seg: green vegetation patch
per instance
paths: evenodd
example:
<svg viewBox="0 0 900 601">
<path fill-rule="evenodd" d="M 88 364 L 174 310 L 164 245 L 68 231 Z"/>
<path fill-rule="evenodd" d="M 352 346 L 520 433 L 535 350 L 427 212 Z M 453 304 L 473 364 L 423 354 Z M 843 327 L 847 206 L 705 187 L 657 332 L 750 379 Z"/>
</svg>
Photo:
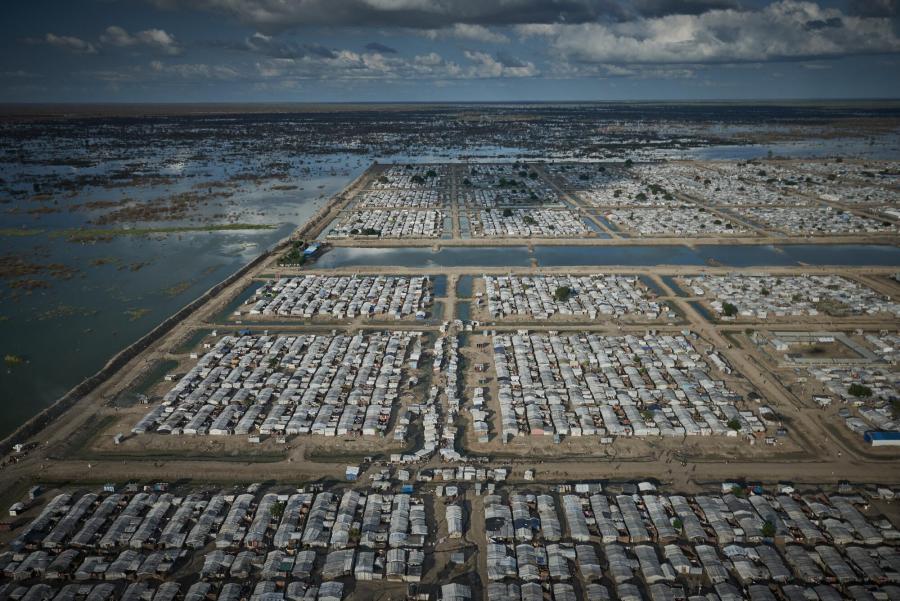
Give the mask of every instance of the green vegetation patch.
<svg viewBox="0 0 900 601">
<path fill-rule="evenodd" d="M 559 286 L 554 293 L 554 297 L 556 301 L 561 302 L 566 302 L 570 298 L 572 294 L 572 289 L 568 286 Z"/>
<path fill-rule="evenodd" d="M 151 309 L 147 308 L 132 308 L 125 311 L 125 313 L 129 318 L 130 321 L 134 321 L 138 320 L 142 318 L 151 312 Z"/>
<path fill-rule="evenodd" d="M 161 360 L 155 362 L 145 371 L 136 378 L 122 391 L 114 398 L 114 405 L 122 407 L 133 406 L 144 396 L 158 383 L 162 381 L 165 376 L 178 368 L 178 362 L 174 360 Z"/>
<path fill-rule="evenodd" d="M 231 231 L 254 230 L 268 230 L 275 229 L 278 225 L 270 224 L 246 224 L 236 223 L 228 224 L 197 226 L 165 227 L 131 228 L 85 228 L 61 230 L 51 233 L 51 237 L 61 237 L 70 242 L 101 242 L 110 241 L 117 237 L 124 236 L 144 236 L 156 234 L 162 235 L 195 232 Z"/>
<path fill-rule="evenodd" d="M 43 234 L 46 230 L 34 228 L 0 228 L 0 237 L 22 237 L 33 236 Z"/>
<path fill-rule="evenodd" d="M 860 398 L 866 398 L 871 397 L 873 393 L 872 389 L 867 386 L 858 383 L 854 383 L 849 386 L 848 390 L 849 394 L 855 397 Z"/>
</svg>

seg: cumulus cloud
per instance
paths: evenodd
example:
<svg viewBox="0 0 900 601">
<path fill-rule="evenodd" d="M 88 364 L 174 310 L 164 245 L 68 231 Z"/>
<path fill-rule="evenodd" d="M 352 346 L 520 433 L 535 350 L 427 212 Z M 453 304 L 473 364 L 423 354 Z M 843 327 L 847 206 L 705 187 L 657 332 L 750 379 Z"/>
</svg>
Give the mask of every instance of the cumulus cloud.
<svg viewBox="0 0 900 601">
<path fill-rule="evenodd" d="M 48 33 L 42 38 L 25 40 L 31 43 L 43 43 L 75 53 L 86 54 L 97 54 L 99 49 L 106 47 L 128 47 L 143 46 L 170 55 L 176 55 L 181 53 L 181 48 L 174 36 L 161 29 L 148 29 L 131 34 L 123 28 L 114 25 L 107 28 L 99 38 L 99 42 L 91 42 L 78 37 Z"/>
<path fill-rule="evenodd" d="M 282 59 L 276 58 L 264 59 L 255 63 L 255 71 L 258 76 L 267 79 L 275 78 L 316 79 L 385 79 L 403 76 L 408 71 L 407 62 L 403 59 L 379 53 L 360 53 L 349 50 L 335 50 L 331 56 L 306 55 L 301 57 Z"/>
<path fill-rule="evenodd" d="M 469 72 L 471 77 L 488 78 L 511 77 L 533 77 L 540 73 L 533 63 L 523 61 L 504 54 L 491 55 L 483 52 L 465 51 L 465 56 L 474 64 Z"/>
<path fill-rule="evenodd" d="M 221 41 L 212 43 L 213 46 L 236 51 L 250 52 L 277 59 L 295 59 L 310 56 L 316 56 L 326 58 L 334 58 L 336 55 L 334 50 L 319 44 L 311 43 L 298 43 L 257 32 L 240 42 Z"/>
<path fill-rule="evenodd" d="M 543 71 L 551 74 L 553 78 L 563 79 L 592 78 L 615 79 L 634 79 L 643 80 L 652 79 L 659 80 L 692 79 L 697 78 L 697 71 L 702 67 L 696 66 L 675 65 L 625 64 L 571 62 L 564 60 L 552 61 Z"/>
<path fill-rule="evenodd" d="M 199 63 L 183 63 L 167 64 L 157 60 L 150 63 L 150 68 L 152 72 L 159 74 L 172 75 L 184 79 L 236 80 L 242 77 L 242 74 L 235 68 L 225 65 L 214 65 Z"/>
<path fill-rule="evenodd" d="M 100 36 L 100 40 L 103 44 L 118 47 L 146 46 L 167 54 L 176 55 L 180 53 L 181 49 L 174 36 L 161 29 L 148 29 L 131 34 L 122 27 L 113 25 L 107 28 L 104 33 Z"/>
<path fill-rule="evenodd" d="M 809 2 L 783 0 L 756 11 L 728 9 L 708 11 L 699 15 L 671 15 L 612 24 L 587 23 L 572 25 L 554 24 L 519 26 L 521 36 L 544 36 L 560 56 L 580 62 L 632 64 L 712 63 L 824 58 L 857 54 L 900 52 L 900 40 L 894 32 L 890 20 L 885 18 L 853 16 Z"/>
<path fill-rule="evenodd" d="M 59 36 L 52 33 L 47 33 L 43 40 L 46 44 L 72 52 L 84 54 L 95 54 L 97 51 L 95 45 L 77 37 L 63 35 Z"/>
<path fill-rule="evenodd" d="M 463 64 L 447 59 L 434 51 L 409 58 L 377 52 L 366 52 L 360 53 L 349 50 L 336 50 L 333 57 L 306 56 L 292 59 L 264 59 L 255 63 L 254 70 L 257 77 L 268 80 L 273 79 L 301 80 L 307 79 L 351 80 L 358 79 L 407 80 L 440 80 L 531 77 L 539 74 L 539 70 L 534 64 L 503 53 L 494 55 L 482 52 L 468 51 L 464 53 L 466 60 Z"/>
<path fill-rule="evenodd" d="M 457 23 L 449 27 L 441 29 L 430 29 L 423 32 L 425 36 L 432 39 L 443 38 L 452 38 L 489 43 L 505 43 L 509 42 L 509 38 L 505 35 L 494 31 L 489 28 L 475 24 Z"/>
</svg>

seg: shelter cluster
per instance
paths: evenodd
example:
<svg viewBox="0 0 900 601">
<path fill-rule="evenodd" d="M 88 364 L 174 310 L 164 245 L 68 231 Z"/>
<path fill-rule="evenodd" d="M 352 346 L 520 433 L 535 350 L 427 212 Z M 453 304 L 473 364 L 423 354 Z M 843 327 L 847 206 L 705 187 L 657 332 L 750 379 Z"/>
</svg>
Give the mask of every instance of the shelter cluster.
<svg viewBox="0 0 900 601">
<path fill-rule="evenodd" d="M 806 206 L 814 203 L 813 199 L 797 195 L 795 189 L 774 187 L 768 182 L 765 169 L 749 168 L 741 163 L 717 162 L 713 164 L 703 165 L 691 163 L 670 163 L 641 165 L 635 168 L 646 180 L 661 185 L 668 185 L 674 190 L 684 195 L 712 205 L 729 207 L 740 206 Z M 758 177 L 757 172 L 763 173 L 763 177 Z"/>
<path fill-rule="evenodd" d="M 512 490 L 505 494 L 490 494 L 484 498 L 484 523 L 488 557 L 489 601 L 541 601 L 552 588 L 553 600 L 600 600 L 655 601 L 715 599 L 723 601 L 791 601 L 894 598 L 900 591 L 900 556 L 895 545 L 899 534 L 887 521 L 872 522 L 859 511 L 867 502 L 863 497 L 819 494 L 799 495 L 787 486 L 778 495 L 725 486 L 722 494 L 689 495 L 659 494 L 650 483 L 641 483 L 638 488 L 626 485 L 629 494 L 604 494 L 598 484 L 559 485 L 557 494 Z M 577 595 L 572 583 L 578 582 L 582 594 Z"/>
<path fill-rule="evenodd" d="M 471 194 L 469 201 L 482 206 L 501 206 L 523 204 L 535 205 L 559 202 L 559 196 L 555 189 L 534 170 L 533 166 L 525 164 L 491 164 L 477 163 L 466 166 L 463 173 L 462 186 L 465 192 Z"/>
<path fill-rule="evenodd" d="M 893 302 L 889 297 L 874 290 L 844 277 L 832 275 L 754 275 L 733 274 L 729 275 L 705 275 L 682 278 L 694 295 L 710 298 L 710 304 L 717 313 L 728 315 L 729 311 L 725 311 L 724 306 L 728 303 L 736 307 L 738 316 L 760 318 L 829 314 L 834 315 L 872 315 L 887 314 L 900 318 L 900 303 Z"/>
<path fill-rule="evenodd" d="M 808 367 L 809 373 L 821 382 L 825 388 L 844 402 L 856 408 L 859 416 L 854 415 L 847 409 L 841 411 L 845 426 L 862 437 L 873 431 L 900 433 L 900 420 L 897 419 L 895 406 L 900 388 L 900 374 L 895 367 L 871 365 L 856 366 L 836 365 L 838 366 L 818 365 Z M 891 444 L 900 444 L 900 437 L 891 436 Z"/>
<path fill-rule="evenodd" d="M 667 308 L 664 303 L 655 301 L 637 276 L 597 275 L 581 276 L 568 275 L 528 276 L 484 276 L 485 292 L 484 296 L 491 317 L 500 318 L 508 316 L 547 319 L 557 316 L 595 319 L 599 316 L 637 316 L 656 320 Z"/>
<path fill-rule="evenodd" d="M 355 197 L 355 207 L 362 209 L 405 208 L 409 209 L 432 208 L 440 208 L 446 205 L 446 197 L 443 193 L 431 188 L 425 189 L 402 190 L 390 189 L 364 190 Z"/>
<path fill-rule="evenodd" d="M 897 226 L 892 223 L 858 215 L 845 210 L 829 207 L 749 207 L 737 209 L 737 213 L 750 220 L 763 223 L 769 227 L 793 235 L 823 235 L 865 233 L 897 233 Z"/>
<path fill-rule="evenodd" d="M 409 163 L 393 165 L 383 170 L 380 176 L 371 183 L 372 188 L 411 190 L 417 190 L 431 188 L 440 188 L 446 186 L 450 173 L 451 168 L 449 164 L 420 164 Z"/>
<path fill-rule="evenodd" d="M 608 336 L 593 334 L 532 334 L 523 331 L 513 334 L 496 333 L 492 340 L 500 409 L 501 433 L 504 440 L 523 435 L 561 435 L 582 436 L 597 435 L 610 442 L 616 436 L 656 436 L 677 437 L 707 435 L 750 436 L 764 434 L 767 426 L 752 411 L 738 409 L 743 398 L 712 373 L 703 355 L 693 345 L 689 335 L 647 334 L 643 336 Z M 720 370 L 732 371 L 725 360 L 714 350 L 705 357 Z"/>
<path fill-rule="evenodd" d="M 223 336 L 178 382 L 149 413 L 134 426 L 133 433 L 140 434 L 153 430 L 160 433 L 190 435 L 241 436 L 315 434 L 329 436 L 382 434 L 386 431 L 394 408 L 409 381 L 407 376 L 418 368 L 422 343 L 419 332 L 396 331 L 330 335 L 314 334 L 272 336 Z"/>
<path fill-rule="evenodd" d="M 900 532 L 887 520 L 869 511 L 870 498 L 852 490 L 800 492 L 786 484 L 772 491 L 730 483 L 694 495 L 660 492 L 654 484 L 582 482 L 531 487 L 507 484 L 504 470 L 457 470 L 376 471 L 370 484 L 314 485 L 302 488 L 263 489 L 259 484 L 233 490 L 170 489 L 165 482 L 143 487 L 106 485 L 101 492 L 67 491 L 55 493 L 0 554 L 0 594 L 9 599 L 110 600 L 339 601 L 365 595 L 368 583 L 382 580 L 407 585 L 408 594 L 422 600 L 455 601 L 472 598 L 471 580 L 484 576 L 487 601 L 535 601 L 618 600 L 821 601 L 894 599 L 900 591 Z M 451 568 L 465 565 L 476 548 L 487 557 L 474 572 Z"/>
<path fill-rule="evenodd" d="M 549 209 L 491 209 L 478 212 L 472 224 L 472 235 L 476 237 L 509 237 L 513 238 L 542 237 L 577 237 L 586 235 L 588 230 L 585 224 L 573 211 L 566 209 L 553 210 Z"/>
<path fill-rule="evenodd" d="M 189 599 L 193 601 L 286 600 L 341 601 L 354 581 L 385 580 L 420 582 L 424 569 L 427 542 L 434 542 L 421 495 L 363 490 L 323 490 L 320 486 L 288 492 L 257 494 L 258 484 L 241 493 L 193 492 L 182 496 L 166 492 L 163 483 L 142 491 L 131 485 L 119 493 L 110 484 L 103 493 L 60 494 L 51 499 L 37 518 L 30 522 L 0 557 L 0 569 L 12 582 L 0 586 L 5 599 L 23 599 L 160 600 Z M 21 582 L 41 577 L 42 596 L 9 596 Z M 200 564 L 189 582 L 174 577 L 194 562 Z"/>
<path fill-rule="evenodd" d="M 703 236 L 745 234 L 749 231 L 746 227 L 737 222 L 702 208 L 688 205 L 684 205 L 674 209 L 657 208 L 618 209 L 609 212 L 605 216 L 610 223 L 639 236 Z"/>
<path fill-rule="evenodd" d="M 371 209 L 350 211 L 338 218 L 327 234 L 328 239 L 338 239 L 354 237 L 393 238 L 437 238 L 443 233 L 444 213 L 440 210 Z"/>
<path fill-rule="evenodd" d="M 255 292 L 254 297 L 248 301 L 250 315 L 254 315 L 310 318 L 315 317 L 328 317 L 340 319 L 362 317 L 388 317 L 392 319 L 402 319 L 411 317 L 424 318 L 427 310 L 432 304 L 430 281 L 427 276 L 396 277 L 392 276 L 331 276 L 307 275 L 269 281 Z"/>
</svg>

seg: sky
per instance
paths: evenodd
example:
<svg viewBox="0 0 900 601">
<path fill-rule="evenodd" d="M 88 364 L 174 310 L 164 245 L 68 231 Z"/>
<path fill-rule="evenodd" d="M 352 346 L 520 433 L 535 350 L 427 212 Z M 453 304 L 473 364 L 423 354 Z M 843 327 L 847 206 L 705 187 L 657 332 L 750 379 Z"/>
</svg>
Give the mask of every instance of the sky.
<svg viewBox="0 0 900 601">
<path fill-rule="evenodd" d="M 698 100 L 900 98 L 900 0 L 451 0 L 16 0 L 4 3 L 0 33 L 0 102 L 354 102 Z"/>
</svg>

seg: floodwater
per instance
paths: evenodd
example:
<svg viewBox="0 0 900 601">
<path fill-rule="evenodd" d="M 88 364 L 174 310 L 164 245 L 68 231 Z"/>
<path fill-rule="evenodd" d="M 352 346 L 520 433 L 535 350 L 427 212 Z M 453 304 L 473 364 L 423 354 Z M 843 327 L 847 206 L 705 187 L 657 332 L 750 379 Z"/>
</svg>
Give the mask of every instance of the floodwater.
<svg viewBox="0 0 900 601">
<path fill-rule="evenodd" d="M 704 160 L 740 160 L 763 159 L 769 157 L 796 158 L 824 158 L 840 155 L 862 157 L 883 160 L 900 160 L 900 133 L 886 133 L 876 137 L 860 138 L 836 138 L 824 143 L 819 139 L 800 140 L 767 144 L 731 145 L 722 145 L 691 149 L 681 154 L 681 158 Z"/>
<path fill-rule="evenodd" d="M 478 266 L 494 267 L 509 266 L 527 267 L 530 263 L 529 255 L 525 246 L 520 247 L 444 247 L 436 251 L 430 248 L 414 247 L 401 248 L 379 247 L 356 248 L 350 247 L 336 247 L 329 250 L 315 262 L 313 268 L 318 270 L 345 267 L 367 267 L 386 266 L 419 267 Z"/>
<path fill-rule="evenodd" d="M 27 257 L 39 264 L 61 264 L 75 269 L 68 280 L 40 273 L 33 278 L 44 280 L 49 287 L 26 291 L 0 290 L 0 354 L 23 357 L 24 363 L 0 366 L 3 409 L 0 419 L 0 436 L 6 435 L 85 378 L 99 370 L 113 356 L 201 294 L 286 237 L 315 213 L 321 205 L 366 168 L 368 161 L 343 156 L 331 158 L 337 174 L 312 177 L 297 183 L 305 189 L 267 194 L 252 190 L 236 198 L 243 212 L 240 223 L 279 223 L 274 229 L 209 231 L 113 237 L 109 242 L 71 243 L 58 233 L 87 225 L 92 213 L 66 211 L 42 216 L 38 222 L 31 222 L 19 212 L 2 218 L 2 227 L 29 227 L 42 230 L 38 235 L 1 237 L 2 255 Z M 143 223 L 136 227 L 174 227 L 203 225 L 190 221 Z M 150 195 L 144 188 L 130 191 L 131 196 Z M 98 191 L 88 191 L 83 196 L 96 199 Z"/>
<path fill-rule="evenodd" d="M 473 294 L 474 280 L 474 276 L 470 275 L 463 275 L 458 278 L 456 286 L 456 295 L 460 298 L 471 298 Z"/>
<path fill-rule="evenodd" d="M 806 244 L 794 245 L 721 245 L 656 245 L 625 247 L 609 246 L 535 246 L 532 253 L 525 247 L 445 247 L 435 251 L 430 248 L 414 247 L 401 248 L 375 247 L 360 248 L 336 247 L 329 250 L 316 262 L 314 269 L 386 266 L 417 267 L 527 267 L 534 258 L 540 267 L 587 266 L 723 265 L 737 267 L 815 265 L 855 266 L 862 265 L 885 266 L 900 266 L 900 247 L 885 245 L 855 245 L 847 244 L 825 245 Z"/>
<path fill-rule="evenodd" d="M 471 320 L 471 306 L 469 301 L 460 301 L 456 303 L 456 310 L 455 317 L 460 320 L 465 321 Z"/>
</svg>

